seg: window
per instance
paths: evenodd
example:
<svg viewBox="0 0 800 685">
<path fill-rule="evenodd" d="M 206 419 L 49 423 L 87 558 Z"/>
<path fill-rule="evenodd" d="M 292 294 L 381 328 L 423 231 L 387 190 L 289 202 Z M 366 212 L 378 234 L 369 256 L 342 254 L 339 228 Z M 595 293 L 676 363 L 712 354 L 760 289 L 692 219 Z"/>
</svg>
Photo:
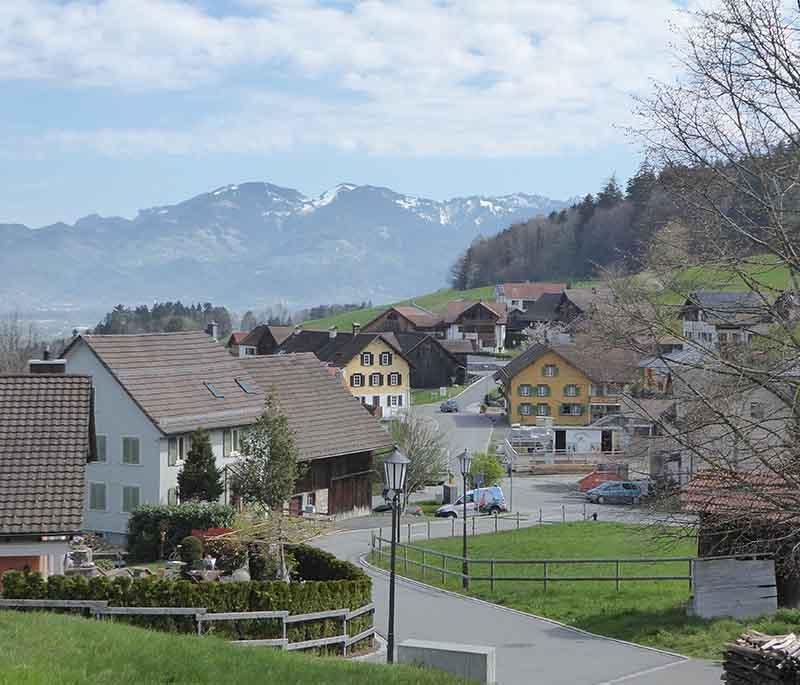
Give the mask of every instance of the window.
<svg viewBox="0 0 800 685">
<path fill-rule="evenodd" d="M 257 394 L 257 391 L 251 383 L 245 379 L 241 378 L 235 378 L 236 382 L 240 387 L 246 394 Z"/>
<path fill-rule="evenodd" d="M 764 408 L 762 402 L 750 402 L 750 415 L 752 419 L 758 420 L 762 420 L 764 417 Z"/>
<path fill-rule="evenodd" d="M 391 386 L 397 386 L 401 385 L 401 374 L 397 372 L 391 372 L 388 377 L 388 384 Z"/>
<path fill-rule="evenodd" d="M 542 397 L 546 397 L 550 395 L 550 389 L 549 385 L 543 384 L 537 385 L 537 396 Z"/>
<path fill-rule="evenodd" d="M 553 364 L 546 364 L 542 370 L 543 376 L 548 377 L 556 377 L 558 374 L 558 367 Z"/>
<path fill-rule="evenodd" d="M 365 352 L 361 354 L 361 366 L 372 366 L 374 362 L 374 355 L 370 352 Z"/>
<path fill-rule="evenodd" d="M 169 488 L 167 492 L 167 505 L 173 506 L 178 504 L 178 496 L 176 488 Z"/>
<path fill-rule="evenodd" d="M 379 373 L 372 373 L 369 378 L 369 382 L 370 386 L 375 387 L 383 385 L 383 375 Z"/>
<path fill-rule="evenodd" d="M 140 501 L 140 488 L 137 486 L 123 486 L 122 491 L 122 511 L 125 513 L 132 513 L 135 509 L 139 507 Z"/>
<path fill-rule="evenodd" d="M 574 384 L 570 384 L 565 386 L 564 391 L 564 395 L 570 397 L 577 397 L 580 393 L 580 387 Z"/>
<path fill-rule="evenodd" d="M 239 428 L 225 429 L 223 432 L 223 457 L 238 456 L 242 446 L 242 441 L 246 433 L 246 428 Z"/>
<path fill-rule="evenodd" d="M 89 509 L 97 511 L 106 511 L 106 487 L 105 483 L 90 483 L 89 492 Z"/>
<path fill-rule="evenodd" d="M 600 384 L 602 385 L 590 385 L 590 395 L 595 396 L 602 397 L 608 394 L 607 386 Z"/>
<path fill-rule="evenodd" d="M 389 396 L 389 406 L 394 407 L 401 407 L 402 405 L 402 395 L 398 396 Z"/>
<path fill-rule="evenodd" d="M 351 376 L 351 387 L 362 387 L 364 384 L 364 378 L 363 374 L 357 373 L 352 375 Z"/>
<path fill-rule="evenodd" d="M 168 466 L 174 466 L 180 461 L 184 460 L 190 448 L 190 436 L 179 436 L 168 439 Z"/>
<path fill-rule="evenodd" d="M 139 438 L 135 437 L 126 437 L 122 439 L 123 455 L 123 464 L 134 465 L 140 464 L 140 459 Z"/>
<path fill-rule="evenodd" d="M 583 406 L 579 404 L 568 404 L 566 403 L 561 405 L 560 414 L 562 416 L 581 416 L 583 413 Z"/>
<path fill-rule="evenodd" d="M 391 366 L 393 359 L 393 355 L 389 352 L 382 352 L 379 357 L 380 365 L 383 366 Z"/>
<path fill-rule="evenodd" d="M 533 415 L 533 406 L 529 403 L 522 403 L 519 408 L 519 412 L 521 416 L 529 416 Z"/>
<path fill-rule="evenodd" d="M 525 397 L 530 397 L 533 393 L 532 386 L 527 384 L 521 384 L 518 389 L 519 395 Z"/>
<path fill-rule="evenodd" d="M 536 412 L 537 416 L 550 416 L 550 409 L 549 405 L 544 403 L 539 403 L 536 408 Z"/>
<path fill-rule="evenodd" d="M 107 437 L 104 435 L 96 435 L 95 452 L 95 462 L 107 462 Z"/>
<path fill-rule="evenodd" d="M 216 387 L 216 386 L 209 382 L 204 382 L 205 386 L 214 397 L 218 399 L 224 399 L 224 395 Z"/>
</svg>

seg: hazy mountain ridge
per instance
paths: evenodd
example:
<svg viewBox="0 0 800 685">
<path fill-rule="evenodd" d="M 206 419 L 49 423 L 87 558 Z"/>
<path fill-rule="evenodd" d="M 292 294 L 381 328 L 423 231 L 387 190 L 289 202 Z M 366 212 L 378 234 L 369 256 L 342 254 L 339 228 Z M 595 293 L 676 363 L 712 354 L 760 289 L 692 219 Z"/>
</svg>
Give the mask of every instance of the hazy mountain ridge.
<svg viewBox="0 0 800 685">
<path fill-rule="evenodd" d="M 522 193 L 497 197 L 456 198 L 442 202 L 398 193 L 386 188 L 342 184 L 314 199 L 295 190 L 259 182 L 224 186 L 176 204 L 141 209 L 134 219 L 88 215 L 70 225 L 59 223 L 34 230 L 19 224 L 0 224 L 0 265 L 6 277 L 0 285 L 0 309 L 70 308 L 181 299 L 188 301 L 208 300 L 234 306 L 250 306 L 282 300 L 294 306 L 358 299 L 392 300 L 444 286 L 451 259 L 479 234 L 491 235 L 515 222 L 565 207 L 565 203 Z"/>
</svg>

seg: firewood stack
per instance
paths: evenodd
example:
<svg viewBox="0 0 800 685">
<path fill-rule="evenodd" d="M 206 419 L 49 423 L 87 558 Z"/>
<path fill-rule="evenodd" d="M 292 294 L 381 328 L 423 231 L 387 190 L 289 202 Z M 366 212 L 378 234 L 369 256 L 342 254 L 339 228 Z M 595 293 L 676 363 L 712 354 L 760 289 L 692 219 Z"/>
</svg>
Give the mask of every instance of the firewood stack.
<svg viewBox="0 0 800 685">
<path fill-rule="evenodd" d="M 775 683 L 788 683 L 800 685 L 800 640 L 794 633 L 778 636 L 767 635 L 752 630 L 745 633 L 733 643 L 727 645 L 723 663 L 724 669 L 723 682 L 735 685 L 761 685 Z"/>
</svg>

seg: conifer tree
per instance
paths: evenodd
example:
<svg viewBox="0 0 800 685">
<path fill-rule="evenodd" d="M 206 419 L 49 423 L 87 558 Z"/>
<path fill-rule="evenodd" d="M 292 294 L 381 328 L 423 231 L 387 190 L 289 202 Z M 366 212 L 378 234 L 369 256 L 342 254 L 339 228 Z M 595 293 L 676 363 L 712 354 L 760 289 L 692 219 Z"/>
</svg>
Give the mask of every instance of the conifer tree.
<svg viewBox="0 0 800 685">
<path fill-rule="evenodd" d="M 208 433 L 200 429 L 192 433 L 191 446 L 184 464 L 178 475 L 178 489 L 181 502 L 196 500 L 213 502 L 218 500 L 223 492 L 222 474 L 216 465 Z"/>
</svg>

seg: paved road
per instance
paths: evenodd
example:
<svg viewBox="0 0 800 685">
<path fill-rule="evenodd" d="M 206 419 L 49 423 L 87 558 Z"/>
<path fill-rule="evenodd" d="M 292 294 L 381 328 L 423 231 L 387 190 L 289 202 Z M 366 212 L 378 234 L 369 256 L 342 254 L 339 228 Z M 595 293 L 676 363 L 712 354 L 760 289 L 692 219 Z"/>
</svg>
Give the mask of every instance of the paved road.
<svg viewBox="0 0 800 685">
<path fill-rule="evenodd" d="M 535 682 L 544 685 L 569 685 L 619 683 L 664 685 L 679 682 L 683 685 L 697 685 L 719 681 L 719 668 L 713 664 L 691 660 L 591 635 L 501 607 L 452 594 L 399 578 L 397 588 L 397 614 L 396 635 L 398 642 L 407 639 L 435 640 L 495 646 L 497 651 L 497 672 L 499 685 L 528 685 Z M 366 530 L 342 531 L 317 541 L 319 546 L 355 563 L 368 548 L 370 532 Z M 368 570 L 373 580 L 373 600 L 376 605 L 376 625 L 384 636 L 388 618 L 388 578 L 381 572 Z M 446 528 L 441 526 L 436 529 L 446 534 Z"/>
</svg>

